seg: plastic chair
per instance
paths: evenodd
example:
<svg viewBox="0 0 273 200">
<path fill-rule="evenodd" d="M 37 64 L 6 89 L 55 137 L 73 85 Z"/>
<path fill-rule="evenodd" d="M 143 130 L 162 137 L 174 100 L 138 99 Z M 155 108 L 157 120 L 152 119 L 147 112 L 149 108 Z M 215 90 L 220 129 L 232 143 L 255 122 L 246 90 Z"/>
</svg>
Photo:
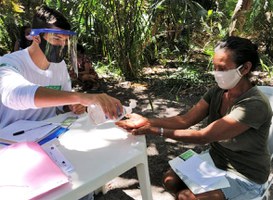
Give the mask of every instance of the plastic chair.
<svg viewBox="0 0 273 200">
<path fill-rule="evenodd" d="M 262 195 L 262 196 L 257 197 L 251 200 L 261 200 L 265 199 L 269 200 L 270 192 L 270 188 L 273 183 L 273 173 L 271 172 L 269 176 L 267 183 L 266 181 L 266 186 L 264 191 Z M 258 86 L 258 87 L 268 98 L 270 102 L 272 109 L 273 107 L 273 87 L 267 86 Z M 271 157 L 271 161 L 273 157 L 273 120 L 272 118 L 271 126 L 269 132 L 268 142 L 269 150 Z"/>
</svg>

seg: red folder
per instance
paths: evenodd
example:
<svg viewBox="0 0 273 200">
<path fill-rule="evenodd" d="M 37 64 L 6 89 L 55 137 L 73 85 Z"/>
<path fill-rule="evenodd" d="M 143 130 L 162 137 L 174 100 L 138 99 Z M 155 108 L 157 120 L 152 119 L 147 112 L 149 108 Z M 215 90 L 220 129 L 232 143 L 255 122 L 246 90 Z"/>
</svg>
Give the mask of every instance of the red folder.
<svg viewBox="0 0 273 200">
<path fill-rule="evenodd" d="M 32 199 L 40 195 L 64 184 L 69 182 L 67 176 L 63 172 L 50 158 L 40 145 L 34 142 L 21 142 L 14 144 L 10 145 L 0 150 L 0 199 L 6 199 L 13 200 Z"/>
</svg>

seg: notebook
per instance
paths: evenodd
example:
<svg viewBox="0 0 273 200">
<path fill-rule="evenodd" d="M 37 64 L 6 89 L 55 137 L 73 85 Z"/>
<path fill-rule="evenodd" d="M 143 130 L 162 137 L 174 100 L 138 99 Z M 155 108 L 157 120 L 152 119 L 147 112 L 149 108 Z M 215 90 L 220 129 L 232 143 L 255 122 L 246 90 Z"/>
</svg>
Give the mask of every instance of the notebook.
<svg viewBox="0 0 273 200">
<path fill-rule="evenodd" d="M 225 176 L 226 172 L 215 167 L 213 163 L 209 158 L 207 153 L 202 154 L 198 154 L 192 150 L 188 150 L 175 158 L 169 161 L 170 166 L 174 171 L 183 181 L 194 194 L 197 194 L 223 188 L 230 187 L 229 183 Z"/>
<path fill-rule="evenodd" d="M 17 142 L 33 141 L 37 141 L 41 138 L 45 137 L 55 129 L 56 129 L 60 126 L 55 124 L 47 122 L 41 121 L 40 121 L 19 120 L 1 129 L 0 130 L 0 138 Z"/>
<path fill-rule="evenodd" d="M 35 142 L 20 142 L 5 147 L 0 150 L 0 194 L 1 199 L 17 200 L 28 199 L 32 199 L 40 195 L 60 186 L 69 182 L 68 177 L 50 158 L 40 145 Z"/>
<path fill-rule="evenodd" d="M 60 135 L 68 130 L 67 125 L 68 124 L 58 123 L 54 123 L 42 121 L 41 121 L 19 120 L 1 129 L 0 130 L 0 143 L 5 144 L 10 144 L 18 142 L 23 142 L 30 141 L 37 142 L 41 145 L 51 140 L 56 138 Z"/>
</svg>

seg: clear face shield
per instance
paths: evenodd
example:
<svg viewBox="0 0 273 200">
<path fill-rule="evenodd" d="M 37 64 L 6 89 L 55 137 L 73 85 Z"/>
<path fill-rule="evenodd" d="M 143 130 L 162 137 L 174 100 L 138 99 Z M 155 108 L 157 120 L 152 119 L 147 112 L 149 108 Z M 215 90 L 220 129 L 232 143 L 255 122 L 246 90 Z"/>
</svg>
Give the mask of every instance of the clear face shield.
<svg viewBox="0 0 273 200">
<path fill-rule="evenodd" d="M 45 29 L 32 29 L 30 34 L 31 36 L 35 36 L 39 35 L 41 39 L 41 41 L 39 45 L 41 49 L 45 55 L 49 63 L 50 62 L 55 63 L 59 63 L 65 60 L 70 69 L 73 69 L 77 76 L 78 75 L 77 60 L 77 37 L 75 32 L 67 30 L 53 29 L 43 28 Z"/>
</svg>

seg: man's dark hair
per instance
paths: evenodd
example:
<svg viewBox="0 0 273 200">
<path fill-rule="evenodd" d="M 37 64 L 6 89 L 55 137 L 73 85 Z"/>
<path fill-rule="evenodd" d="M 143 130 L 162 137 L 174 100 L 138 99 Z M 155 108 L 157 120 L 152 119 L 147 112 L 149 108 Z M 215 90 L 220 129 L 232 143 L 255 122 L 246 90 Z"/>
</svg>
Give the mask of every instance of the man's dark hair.
<svg viewBox="0 0 273 200">
<path fill-rule="evenodd" d="M 31 28 L 30 24 L 27 24 L 23 26 L 20 28 L 20 36 L 19 43 L 19 47 L 23 49 L 31 45 L 32 41 L 27 40 L 25 36 L 25 33 L 26 29 L 31 29 Z"/>
<path fill-rule="evenodd" d="M 84 45 L 82 45 L 78 43 L 77 46 L 77 52 L 81 54 L 85 54 L 85 50 L 83 46 Z"/>
<path fill-rule="evenodd" d="M 61 29 L 67 30 L 71 30 L 71 28 L 70 24 L 66 18 L 58 11 L 48 7 L 49 6 L 43 5 L 37 9 L 37 10 L 33 18 L 32 27 L 33 29 L 46 28 L 52 28 L 57 27 Z"/>
<path fill-rule="evenodd" d="M 254 71 L 260 63 L 260 60 L 258 52 L 258 46 L 250 41 L 249 39 L 239 37 L 235 36 L 229 36 L 218 44 L 216 48 L 217 49 L 227 49 L 231 51 L 233 55 L 233 61 L 239 66 L 244 63 L 248 61 L 252 63 L 252 66 L 251 71 Z"/>
</svg>

